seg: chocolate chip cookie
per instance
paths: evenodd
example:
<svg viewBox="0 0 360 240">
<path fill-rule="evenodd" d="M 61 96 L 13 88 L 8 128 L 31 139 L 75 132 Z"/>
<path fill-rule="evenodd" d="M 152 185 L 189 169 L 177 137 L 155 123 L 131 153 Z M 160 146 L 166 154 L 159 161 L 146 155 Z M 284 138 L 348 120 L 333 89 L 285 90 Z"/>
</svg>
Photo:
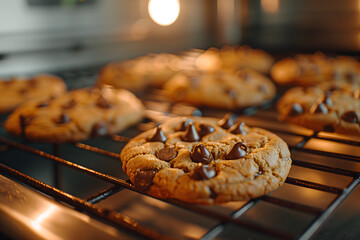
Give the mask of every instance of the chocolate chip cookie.
<svg viewBox="0 0 360 240">
<path fill-rule="evenodd" d="M 265 76 L 250 69 L 243 69 L 234 72 L 230 71 L 204 72 L 196 72 L 180 73 L 164 84 L 165 94 L 171 99 L 175 101 L 189 103 L 198 106 L 205 106 L 221 108 L 232 110 L 250 106 L 259 105 L 265 101 L 272 99 L 276 93 L 276 89 L 272 81 Z"/>
<path fill-rule="evenodd" d="M 291 84 L 293 83 L 297 85 L 306 86 L 314 85 L 324 81 L 341 80 L 349 78 L 350 80 L 355 75 L 360 76 L 360 63 L 353 58 L 347 56 L 329 57 L 320 52 L 313 54 L 299 54 L 292 58 L 286 58 L 279 61 L 271 68 L 271 76 L 276 83 L 281 84 Z"/>
<path fill-rule="evenodd" d="M 225 69 L 230 69 L 235 70 L 247 68 L 260 72 L 265 74 L 269 72 L 274 62 L 274 58 L 263 50 L 250 48 L 249 46 L 230 46 L 226 45 L 220 49 L 212 47 L 207 50 L 202 52 L 196 51 L 200 53 L 195 62 L 196 69 L 207 71 L 215 71 Z"/>
<path fill-rule="evenodd" d="M 274 134 L 263 129 L 247 127 L 243 122 L 237 122 L 231 115 L 227 115 L 219 121 L 213 118 L 179 117 L 173 118 L 165 122 L 154 129 L 144 132 L 131 140 L 123 149 L 121 153 L 121 158 L 123 165 L 123 169 L 135 187 L 155 197 L 179 199 L 185 202 L 204 204 L 222 203 L 230 201 L 246 200 L 264 195 L 276 189 L 285 181 L 291 166 L 290 152 L 285 142 Z"/>
<path fill-rule="evenodd" d="M 277 108 L 280 115 L 280 119 L 293 123 L 318 131 L 336 132 L 337 133 L 360 136 L 360 81 L 355 82 L 343 81 L 337 81 L 332 83 L 330 82 L 323 83 L 313 87 L 298 87 L 288 90 L 280 100 L 277 105 Z"/>
<path fill-rule="evenodd" d="M 179 71 L 179 62 L 180 60 L 178 56 L 171 54 L 160 53 L 162 54 L 151 54 L 130 60 L 108 63 L 101 71 L 97 80 L 97 86 L 110 85 L 116 88 L 123 88 L 134 91 L 140 91 L 145 89 L 150 86 L 159 87 Z"/>
<path fill-rule="evenodd" d="M 30 141 L 54 143 L 73 142 L 93 137 L 116 133 L 141 120 L 143 115 L 143 106 L 140 100 L 127 90 L 121 89 L 115 89 L 109 87 L 82 89 L 69 92 L 57 98 L 46 101 L 36 100 L 27 103 L 18 108 L 9 116 L 5 123 L 5 127 L 8 132 L 18 136 L 22 136 Z"/>
<path fill-rule="evenodd" d="M 66 87 L 64 82 L 59 78 L 54 76 L 48 75 L 39 75 L 29 79 L 25 79 L 15 78 L 8 80 L 4 80 L 0 79 L 0 114 L 6 113 L 11 111 L 23 103 L 29 100 L 33 99 L 40 98 L 44 100 L 61 95 L 66 91 Z"/>
</svg>

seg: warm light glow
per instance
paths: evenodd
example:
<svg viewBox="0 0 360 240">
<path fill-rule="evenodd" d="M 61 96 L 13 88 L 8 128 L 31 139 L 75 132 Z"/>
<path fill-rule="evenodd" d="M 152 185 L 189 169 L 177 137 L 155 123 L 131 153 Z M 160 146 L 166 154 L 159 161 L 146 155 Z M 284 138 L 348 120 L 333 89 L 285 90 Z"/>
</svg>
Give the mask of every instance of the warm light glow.
<svg viewBox="0 0 360 240">
<path fill-rule="evenodd" d="M 33 228 L 34 228 L 39 231 L 43 230 L 41 228 L 41 223 L 47 218 L 55 211 L 55 207 L 54 206 L 50 206 L 50 208 L 49 208 L 33 220 L 32 223 Z"/>
<path fill-rule="evenodd" d="M 180 9 L 180 5 L 179 0 L 150 0 L 148 5 L 148 9 L 150 16 L 153 20 L 154 21 L 160 25 L 165 26 L 169 25 L 175 22 L 179 15 Z"/>
<path fill-rule="evenodd" d="M 278 11 L 279 7 L 279 0 L 261 0 L 261 6 L 264 12 L 269 13 L 269 14 L 276 13 Z"/>
</svg>

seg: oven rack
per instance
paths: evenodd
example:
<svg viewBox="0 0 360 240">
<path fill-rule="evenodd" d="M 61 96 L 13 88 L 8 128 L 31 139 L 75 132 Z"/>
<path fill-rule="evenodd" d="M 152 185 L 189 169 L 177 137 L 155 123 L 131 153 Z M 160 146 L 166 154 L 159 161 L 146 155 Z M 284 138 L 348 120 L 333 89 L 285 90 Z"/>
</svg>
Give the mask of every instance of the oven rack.
<svg viewBox="0 0 360 240">
<path fill-rule="evenodd" d="M 207 230 L 199 239 L 214 239 L 225 230 L 228 225 L 249 229 L 276 239 L 310 239 L 326 221 L 331 215 L 354 190 L 360 183 L 360 172 L 316 163 L 292 156 L 293 166 L 332 174 L 336 176 L 345 176 L 351 180 L 343 187 L 338 187 L 289 176 L 284 185 L 309 189 L 327 193 L 334 197 L 327 206 L 323 208 L 270 195 L 251 200 L 235 209 L 229 214 L 219 212 L 207 207 L 185 203 L 175 200 L 159 200 L 167 204 L 179 207 L 193 213 L 199 214 L 216 222 L 215 226 Z M 29 146 L 25 142 L 12 141 L 5 137 L 0 137 L 0 154 L 13 148 L 45 158 L 55 163 L 54 171 L 55 181 L 54 187 L 0 163 L 0 173 L 10 177 L 59 201 L 71 206 L 77 210 L 90 215 L 118 228 L 124 228 L 141 236 L 153 239 L 169 239 L 173 237 L 139 223 L 137 220 L 114 210 L 96 207 L 96 204 L 116 194 L 121 194 L 124 189 L 138 192 L 128 179 L 116 177 L 74 163 L 60 157 L 61 146 L 53 145 L 53 155 Z M 360 149 L 360 142 L 356 139 L 339 138 L 335 135 L 325 136 L 320 132 L 301 132 L 286 128 L 279 129 L 274 109 L 266 109 L 260 107 L 250 111 L 252 115 L 239 115 L 251 126 L 257 126 L 258 121 L 270 123 L 270 127 L 262 127 L 277 134 L 299 138 L 295 143 L 287 142 L 292 153 L 296 152 L 325 157 L 360 164 L 360 157 L 347 154 L 308 148 L 305 144 L 314 139 L 323 140 L 333 143 L 338 143 Z M 309 215 L 314 218 L 300 232 L 292 233 L 275 229 L 256 222 L 246 220 L 241 217 L 262 202 L 268 203 L 272 206 Z M 61 190 L 61 181 L 59 171 L 59 165 L 68 167 L 85 174 L 90 175 L 111 184 L 111 186 L 100 191 L 94 195 L 83 198 L 76 197 Z M 79 142 L 74 144 L 76 148 L 88 151 L 103 156 L 119 159 L 119 153 L 110 151 L 83 143 Z M 115 135 L 110 137 L 111 141 L 122 142 L 127 142 L 130 138 L 123 136 Z M 148 119 L 153 119 L 162 114 L 158 112 L 156 116 L 148 116 Z M 171 104 L 170 108 L 175 107 Z"/>
</svg>

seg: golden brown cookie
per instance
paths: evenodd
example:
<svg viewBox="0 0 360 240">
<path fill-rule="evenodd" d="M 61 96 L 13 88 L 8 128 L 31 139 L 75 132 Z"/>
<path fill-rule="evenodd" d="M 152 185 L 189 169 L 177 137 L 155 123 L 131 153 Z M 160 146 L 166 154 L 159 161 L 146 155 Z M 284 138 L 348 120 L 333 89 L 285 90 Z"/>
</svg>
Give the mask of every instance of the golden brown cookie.
<svg viewBox="0 0 360 240">
<path fill-rule="evenodd" d="M 276 83 L 281 84 L 289 84 L 293 83 L 297 85 L 306 86 L 314 85 L 321 82 L 344 79 L 353 74 L 359 74 L 360 66 L 359 62 L 354 59 L 355 58 L 344 56 L 339 56 L 335 58 L 327 56 L 320 52 L 316 52 L 315 54 L 299 54 L 292 58 L 286 58 L 279 61 L 271 68 L 271 76 Z"/>
<path fill-rule="evenodd" d="M 236 123 L 229 115 L 220 121 L 210 118 L 196 118 L 176 117 L 165 122 L 155 129 L 149 130 L 132 139 L 123 149 L 121 153 L 121 159 L 123 163 L 123 169 L 133 183 L 138 189 L 156 197 L 178 199 L 186 202 L 204 204 L 221 203 L 231 201 L 245 200 L 262 196 L 276 189 L 285 181 L 291 166 L 290 152 L 285 142 L 274 134 L 259 128 L 251 128 L 240 122 Z"/>
<path fill-rule="evenodd" d="M 334 82 L 326 82 L 313 87 L 296 87 L 287 91 L 277 104 L 277 108 L 280 115 L 280 119 L 293 123 L 318 131 L 322 131 L 333 132 L 357 136 L 360 136 L 360 81 L 351 82 L 347 81 L 338 81 Z"/>
<path fill-rule="evenodd" d="M 220 49 L 212 47 L 205 51 L 201 52 L 198 51 L 198 56 L 195 61 L 196 69 L 204 71 L 216 71 L 224 69 L 238 70 L 239 69 L 251 69 L 265 74 L 269 72 L 274 62 L 274 58 L 263 50 L 250 48 L 249 46 L 225 46 Z"/>
<path fill-rule="evenodd" d="M 161 53 L 163 54 L 149 54 L 149 55 L 130 60 L 115 62 L 106 65 L 101 71 L 97 80 L 97 86 L 110 85 L 116 88 L 123 88 L 134 91 L 140 91 L 145 89 L 149 86 L 154 86 L 159 87 L 179 71 L 179 63 L 180 59 L 176 55 Z"/>
<path fill-rule="evenodd" d="M 18 136 L 22 136 L 31 141 L 52 143 L 73 142 L 83 140 L 92 137 L 100 136 L 117 133 L 127 127 L 140 121 L 143 115 L 143 106 L 140 100 L 127 90 L 106 87 L 99 89 L 82 89 L 69 92 L 57 98 L 48 101 L 36 100 L 28 102 L 17 109 L 6 120 L 5 127 L 8 132 Z"/>
<path fill-rule="evenodd" d="M 6 113 L 11 111 L 23 103 L 29 100 L 34 99 L 40 98 L 44 100 L 48 99 L 52 97 L 56 97 L 66 92 L 66 86 L 64 82 L 59 78 L 54 76 L 48 75 L 38 75 L 34 77 L 29 79 L 19 79 L 4 80 L 0 79 L 0 114 Z"/>
<path fill-rule="evenodd" d="M 164 84 L 164 88 L 165 92 L 172 100 L 176 101 L 185 102 L 199 106 L 205 106 L 222 108 L 234 110 L 237 109 L 250 106 L 259 105 L 265 101 L 271 99 L 275 96 L 276 92 L 275 86 L 271 80 L 265 76 L 250 69 L 243 69 L 235 72 L 229 71 L 205 72 L 200 72 L 180 73 Z"/>
</svg>

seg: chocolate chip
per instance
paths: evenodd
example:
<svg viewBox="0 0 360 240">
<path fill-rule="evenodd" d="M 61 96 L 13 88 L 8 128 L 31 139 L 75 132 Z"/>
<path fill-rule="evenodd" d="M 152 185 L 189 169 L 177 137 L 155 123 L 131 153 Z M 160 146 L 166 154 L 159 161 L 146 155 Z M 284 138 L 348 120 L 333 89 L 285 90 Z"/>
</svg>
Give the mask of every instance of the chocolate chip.
<svg viewBox="0 0 360 240">
<path fill-rule="evenodd" d="M 303 109 L 301 105 L 297 103 L 293 103 L 289 112 L 288 113 L 289 116 L 293 116 L 298 115 L 303 113 Z"/>
<path fill-rule="evenodd" d="M 71 119 L 70 119 L 69 115 L 68 115 L 64 113 L 62 113 L 56 121 L 57 124 L 64 124 L 70 122 Z"/>
<path fill-rule="evenodd" d="M 72 99 L 70 100 L 66 103 L 63 105 L 62 106 L 63 109 L 71 109 L 72 108 L 77 104 L 75 99 Z"/>
<path fill-rule="evenodd" d="M 226 114 L 218 123 L 219 126 L 225 129 L 227 129 L 231 128 L 234 124 L 234 120 L 231 114 Z"/>
<path fill-rule="evenodd" d="M 231 99 L 237 99 L 238 96 L 236 90 L 228 88 L 226 88 L 225 90 L 226 96 L 227 94 L 230 98 Z"/>
<path fill-rule="evenodd" d="M 210 188 L 210 193 L 211 191 L 210 196 L 210 198 L 215 199 L 218 195 L 215 191 L 214 189 Z"/>
<path fill-rule="evenodd" d="M 216 176 L 216 172 L 215 169 L 207 165 L 199 164 L 199 165 L 195 167 L 190 176 L 195 180 L 205 180 L 210 179 Z"/>
<path fill-rule="evenodd" d="M 327 105 L 328 106 L 332 106 L 333 104 L 333 103 L 330 97 L 331 96 L 331 92 L 327 91 L 322 98 L 321 102 Z"/>
<path fill-rule="evenodd" d="M 97 100 L 96 105 L 101 108 L 106 109 L 110 108 L 114 105 L 102 95 L 101 94 Z"/>
<path fill-rule="evenodd" d="M 165 161 L 169 161 L 173 159 L 177 156 L 177 151 L 175 149 L 166 147 L 162 149 L 161 149 L 157 152 L 156 153 L 156 157 L 160 159 Z"/>
<path fill-rule="evenodd" d="M 46 107 L 50 104 L 47 102 L 43 102 L 41 103 L 40 103 L 35 107 L 40 108 Z"/>
<path fill-rule="evenodd" d="M 214 160 L 213 156 L 207 149 L 204 145 L 200 144 L 199 144 L 192 149 L 191 154 L 190 156 L 193 162 L 199 163 L 208 164 L 212 161 Z"/>
<path fill-rule="evenodd" d="M 95 124 L 94 124 L 92 129 L 91 136 L 94 137 L 98 137 L 103 136 L 107 134 L 107 124 L 104 122 L 99 122 Z"/>
<path fill-rule="evenodd" d="M 338 86 L 334 85 L 332 86 L 330 86 L 327 90 L 327 91 L 331 92 L 339 90 L 340 90 L 342 89 Z"/>
<path fill-rule="evenodd" d="M 351 72 L 348 73 L 347 74 L 346 72 L 345 77 L 347 81 L 352 83 L 356 81 L 357 79 L 357 75 L 355 73 Z"/>
<path fill-rule="evenodd" d="M 200 86 L 201 80 L 199 75 L 189 75 L 188 77 L 190 81 L 191 86 L 194 88 L 198 88 Z"/>
<path fill-rule="evenodd" d="M 134 178 L 134 184 L 137 189 L 141 191 L 145 191 L 148 190 L 152 183 L 152 181 L 156 173 L 156 171 L 154 170 L 142 170 L 138 169 L 137 173 Z"/>
<path fill-rule="evenodd" d="M 189 123 L 184 135 L 183 134 L 182 140 L 188 142 L 196 142 L 200 140 L 200 138 L 195 128 L 195 127 L 192 122 L 189 122 Z"/>
<path fill-rule="evenodd" d="M 241 142 L 236 142 L 229 150 L 224 157 L 228 160 L 238 159 L 244 157 L 246 154 L 247 147 L 245 143 Z"/>
<path fill-rule="evenodd" d="M 209 125 L 204 124 L 200 124 L 199 126 L 199 130 L 198 134 L 202 137 L 207 135 L 215 131 L 214 127 L 213 127 Z"/>
<path fill-rule="evenodd" d="M 352 123 L 359 123 L 360 117 L 359 119 L 359 114 L 357 112 L 353 111 L 348 111 L 344 113 L 343 113 L 341 117 L 344 121 Z"/>
<path fill-rule="evenodd" d="M 156 127 L 154 131 L 155 131 L 153 135 L 147 139 L 150 142 L 164 142 L 168 139 L 167 138 L 160 127 Z"/>
<path fill-rule="evenodd" d="M 245 82 L 250 82 L 251 80 L 251 75 L 246 72 L 242 71 L 238 71 L 238 73 L 237 73 L 239 77 L 243 79 Z"/>
<path fill-rule="evenodd" d="M 263 93 L 268 93 L 268 89 L 266 85 L 259 85 L 258 88 L 259 91 Z"/>
<path fill-rule="evenodd" d="M 239 134 L 246 135 L 246 131 L 244 129 L 245 123 L 243 122 L 237 122 L 234 126 L 229 129 L 230 132 L 234 134 Z"/>
<path fill-rule="evenodd" d="M 324 103 L 314 103 L 316 104 L 312 105 L 309 111 L 311 114 L 318 113 L 327 114 L 328 112 L 328 110 Z"/>
<path fill-rule="evenodd" d="M 179 130 L 180 131 L 185 131 L 187 128 L 189 124 L 189 122 L 193 122 L 192 121 L 191 119 L 186 119 L 186 120 L 182 122 L 180 127 Z"/>
<path fill-rule="evenodd" d="M 333 126 L 331 125 L 326 125 L 323 127 L 323 131 L 328 132 L 335 132 L 335 130 Z"/>
</svg>

